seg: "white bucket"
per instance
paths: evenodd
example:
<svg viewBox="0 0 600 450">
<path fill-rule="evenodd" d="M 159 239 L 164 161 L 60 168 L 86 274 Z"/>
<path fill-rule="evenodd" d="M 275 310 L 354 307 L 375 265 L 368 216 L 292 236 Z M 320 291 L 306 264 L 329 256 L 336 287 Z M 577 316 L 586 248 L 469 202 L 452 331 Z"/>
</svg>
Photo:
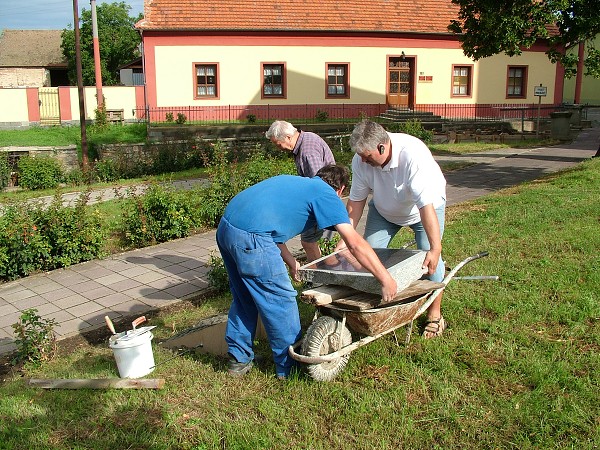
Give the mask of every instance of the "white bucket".
<svg viewBox="0 0 600 450">
<path fill-rule="evenodd" d="M 127 332 L 124 332 L 111 336 L 109 340 L 109 346 L 112 350 L 116 361 L 120 377 L 123 378 L 137 378 L 145 376 L 154 370 L 154 360 L 151 342 L 153 335 L 149 331 L 127 340 L 119 340 L 119 338 L 124 336 Z"/>
</svg>

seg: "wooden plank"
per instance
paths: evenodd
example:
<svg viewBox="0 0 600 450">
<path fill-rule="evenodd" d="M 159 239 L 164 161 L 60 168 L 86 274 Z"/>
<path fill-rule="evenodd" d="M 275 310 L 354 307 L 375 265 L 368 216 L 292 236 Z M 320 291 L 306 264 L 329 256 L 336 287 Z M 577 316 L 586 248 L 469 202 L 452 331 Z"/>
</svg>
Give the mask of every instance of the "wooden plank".
<svg viewBox="0 0 600 450">
<path fill-rule="evenodd" d="M 332 302 L 334 306 L 346 309 L 360 311 L 373 308 L 378 305 L 381 301 L 381 296 L 375 294 L 363 293 L 359 293 L 358 291 L 354 291 L 354 295 L 349 296 L 345 298 L 336 299 L 336 300 Z"/>
<path fill-rule="evenodd" d="M 328 304 L 335 300 L 349 296 L 358 293 L 355 289 L 349 287 L 336 285 L 324 285 L 316 288 L 303 291 L 301 295 L 301 299 L 303 302 L 317 306 Z"/>
<path fill-rule="evenodd" d="M 30 379 L 29 384 L 35 387 L 46 389 L 161 389 L 164 385 L 165 379 L 132 379 L 110 378 L 108 379 Z"/>
<path fill-rule="evenodd" d="M 389 303 L 395 303 L 412 297 L 421 296 L 427 293 L 436 289 L 446 287 L 443 283 L 434 282 L 426 279 L 422 280 L 417 280 L 413 282 L 406 288 L 398 293 L 393 299 L 388 302 L 381 301 L 380 305 L 385 305 Z"/>
</svg>

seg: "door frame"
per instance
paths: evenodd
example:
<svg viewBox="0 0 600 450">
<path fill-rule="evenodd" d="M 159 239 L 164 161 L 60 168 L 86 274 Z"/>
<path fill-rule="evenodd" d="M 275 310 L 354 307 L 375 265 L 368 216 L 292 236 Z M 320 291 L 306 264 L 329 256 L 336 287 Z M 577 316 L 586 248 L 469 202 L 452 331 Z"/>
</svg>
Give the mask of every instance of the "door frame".
<svg viewBox="0 0 600 450">
<path fill-rule="evenodd" d="M 412 111 L 414 108 L 415 100 L 416 78 L 416 55 L 405 55 L 403 51 L 402 54 L 390 54 L 386 55 L 386 85 L 385 87 L 386 103 L 388 107 L 399 107 L 389 102 L 390 91 L 389 93 L 390 79 L 390 59 L 397 58 L 409 63 L 409 89 L 407 103 L 406 107 Z"/>
</svg>

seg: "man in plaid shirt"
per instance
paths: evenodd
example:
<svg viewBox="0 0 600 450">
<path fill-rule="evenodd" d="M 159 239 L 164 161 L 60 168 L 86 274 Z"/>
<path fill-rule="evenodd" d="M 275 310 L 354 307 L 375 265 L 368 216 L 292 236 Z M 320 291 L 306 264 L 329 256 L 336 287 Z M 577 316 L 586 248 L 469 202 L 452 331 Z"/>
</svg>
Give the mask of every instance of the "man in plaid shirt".
<svg viewBox="0 0 600 450">
<path fill-rule="evenodd" d="M 331 164 L 335 164 L 335 159 L 328 145 L 321 137 L 314 133 L 297 130 L 291 123 L 284 121 L 274 121 L 265 135 L 269 140 L 281 150 L 292 153 L 296 166 L 298 175 L 305 177 L 314 177 L 318 171 L 323 167 Z M 301 242 L 307 257 L 307 261 L 312 261 L 321 257 L 318 241 L 323 235 L 323 230 L 314 229 L 301 234 Z"/>
</svg>

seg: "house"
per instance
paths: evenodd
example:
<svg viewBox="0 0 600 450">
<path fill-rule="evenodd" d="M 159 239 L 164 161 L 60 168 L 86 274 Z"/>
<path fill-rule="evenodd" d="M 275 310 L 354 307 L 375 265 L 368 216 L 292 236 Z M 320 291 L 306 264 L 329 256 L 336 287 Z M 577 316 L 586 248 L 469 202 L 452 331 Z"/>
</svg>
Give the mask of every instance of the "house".
<svg viewBox="0 0 600 450">
<path fill-rule="evenodd" d="M 570 103 L 586 104 L 598 106 L 600 105 L 600 79 L 594 78 L 590 76 L 585 76 L 585 68 L 582 68 L 584 74 L 579 74 L 578 76 L 565 80 L 563 101 Z M 596 49 L 600 48 L 600 35 L 594 39 L 593 44 Z M 588 49 L 584 46 L 582 50 L 583 57 L 587 57 Z M 579 52 L 579 48 L 575 47 L 569 52 L 577 54 Z M 577 94 L 577 82 L 580 85 L 578 95 Z"/>
<path fill-rule="evenodd" d="M 2 30 L 0 34 L 0 86 L 5 88 L 28 87 L 53 87 L 70 85 L 67 74 L 67 62 L 61 51 L 62 30 Z"/>
<path fill-rule="evenodd" d="M 143 86 L 144 84 L 143 67 L 142 58 L 140 57 L 132 61 L 119 67 L 119 77 L 121 85 L 128 86 Z"/>
<path fill-rule="evenodd" d="M 169 113 L 202 111 L 203 117 L 243 119 L 249 112 L 260 117 L 297 117 L 327 111 L 329 116 L 344 115 L 356 117 L 389 108 L 404 110 L 424 109 L 438 113 L 451 107 L 473 110 L 478 105 L 489 105 L 498 115 L 511 106 L 561 103 L 563 91 L 563 70 L 549 61 L 544 52 L 548 48 L 542 41 L 515 57 L 498 55 L 475 62 L 464 55 L 457 38 L 446 29 L 450 22 L 457 17 L 458 8 L 448 0 L 299 1 L 285 0 L 274 2 L 251 0 L 189 0 L 185 2 L 170 0 L 145 0 L 144 18 L 135 25 L 142 35 L 147 105 L 154 121 Z M 535 96 L 538 87 L 545 87 L 546 96 Z"/>
</svg>

